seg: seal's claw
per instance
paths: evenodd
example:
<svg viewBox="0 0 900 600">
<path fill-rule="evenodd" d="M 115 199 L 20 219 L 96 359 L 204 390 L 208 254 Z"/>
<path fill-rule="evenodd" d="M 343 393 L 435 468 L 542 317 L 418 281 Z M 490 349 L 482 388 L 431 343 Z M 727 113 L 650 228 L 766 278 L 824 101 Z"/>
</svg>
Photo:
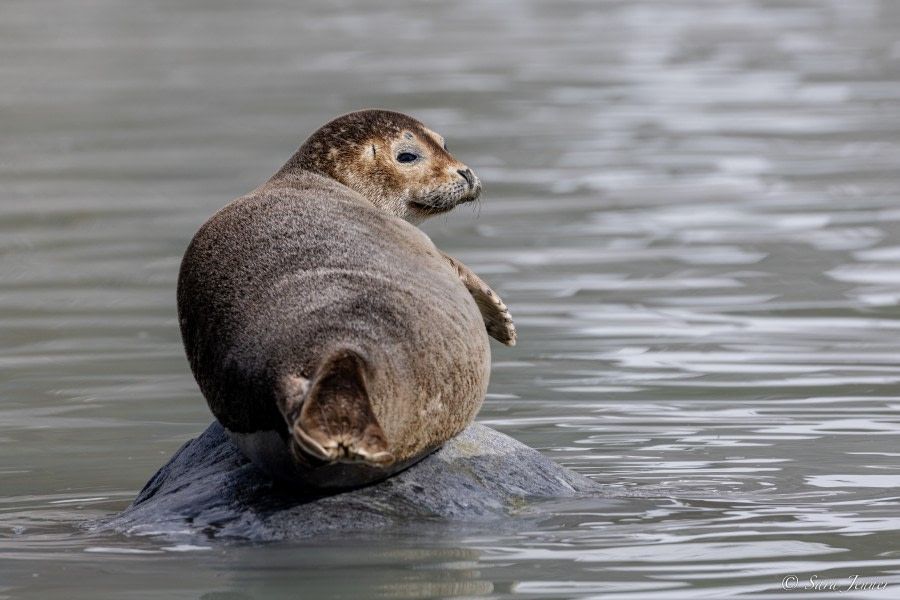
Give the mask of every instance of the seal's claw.
<svg viewBox="0 0 900 600">
<path fill-rule="evenodd" d="M 378 466 L 389 465 L 395 461 L 393 454 L 386 450 L 388 444 L 380 427 L 370 424 L 361 436 L 357 430 L 330 432 L 322 427 L 310 432 L 305 431 L 299 419 L 291 430 L 296 451 L 302 452 L 319 460 L 330 463 L 338 462 L 347 463 L 363 462 Z"/>
<path fill-rule="evenodd" d="M 492 321 L 485 318 L 485 324 L 488 334 L 495 339 L 507 346 L 512 347 L 516 345 L 517 335 L 516 329 L 511 318 L 507 318 L 500 321 Z"/>
<path fill-rule="evenodd" d="M 488 334 L 495 339 L 504 344 L 511 347 L 515 345 L 517 336 L 515 325 L 506 305 L 501 301 L 498 295 L 489 288 L 473 291 L 473 296 L 481 311 Z"/>
</svg>

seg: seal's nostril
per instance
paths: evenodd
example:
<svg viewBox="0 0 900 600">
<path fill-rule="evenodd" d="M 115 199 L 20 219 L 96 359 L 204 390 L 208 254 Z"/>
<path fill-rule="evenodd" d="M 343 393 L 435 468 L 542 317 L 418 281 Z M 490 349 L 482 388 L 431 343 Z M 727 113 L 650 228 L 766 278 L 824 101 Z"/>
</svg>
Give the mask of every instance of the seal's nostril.
<svg viewBox="0 0 900 600">
<path fill-rule="evenodd" d="M 466 181 L 470 190 L 474 185 L 474 175 L 470 169 L 467 168 L 464 170 L 461 169 L 457 171 Z"/>
</svg>

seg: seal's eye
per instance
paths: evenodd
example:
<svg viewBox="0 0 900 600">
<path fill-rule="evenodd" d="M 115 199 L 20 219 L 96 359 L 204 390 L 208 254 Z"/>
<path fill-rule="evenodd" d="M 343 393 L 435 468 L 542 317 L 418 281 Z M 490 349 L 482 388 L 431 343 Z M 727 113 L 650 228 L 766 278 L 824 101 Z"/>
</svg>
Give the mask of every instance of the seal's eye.
<svg viewBox="0 0 900 600">
<path fill-rule="evenodd" d="M 401 163 L 408 163 L 415 162 L 419 157 L 415 154 L 408 152 L 403 152 L 397 155 L 396 160 Z"/>
</svg>

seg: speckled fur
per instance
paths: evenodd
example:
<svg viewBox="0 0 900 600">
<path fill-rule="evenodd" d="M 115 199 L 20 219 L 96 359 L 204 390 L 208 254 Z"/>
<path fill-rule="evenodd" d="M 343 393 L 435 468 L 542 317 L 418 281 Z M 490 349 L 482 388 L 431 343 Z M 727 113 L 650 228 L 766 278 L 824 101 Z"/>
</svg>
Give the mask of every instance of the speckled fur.
<svg viewBox="0 0 900 600">
<path fill-rule="evenodd" d="M 281 169 L 275 178 L 303 171 L 314 172 L 341 183 L 359 193 L 381 209 L 417 224 L 426 218 L 452 209 L 459 203 L 477 199 L 481 189 L 481 182 L 468 168 L 446 151 L 443 138 L 411 117 L 390 111 L 366 110 L 345 115 L 321 127 Z M 394 156 L 405 150 L 413 150 L 423 158 L 412 164 L 400 166 L 393 162 Z M 468 172 L 468 181 L 461 172 Z"/>
<path fill-rule="evenodd" d="M 454 265 L 413 224 L 424 210 L 397 208 L 409 195 L 431 190 L 438 206 L 453 205 L 474 195 L 466 177 L 455 175 L 470 195 L 454 197 L 455 179 L 443 175 L 466 167 L 452 158 L 439 160 L 443 167 L 432 166 L 419 186 L 398 185 L 377 161 L 379 146 L 390 159 L 391 144 L 409 130 L 434 152 L 444 152 L 437 136 L 409 117 L 381 111 L 367 111 L 336 120 L 312 136 L 270 181 L 220 210 L 195 234 L 182 262 L 178 291 L 179 320 L 190 365 L 215 417 L 237 438 L 260 433 L 285 443 L 285 453 L 276 459 L 262 454 L 248 457 L 276 477 L 289 478 L 317 466 L 301 465 L 288 474 L 277 462 L 286 459 L 289 432 L 278 404 L 304 386 L 325 358 L 337 352 L 353 351 L 367 364 L 366 384 L 373 410 L 386 435 L 397 469 L 427 454 L 464 429 L 478 412 L 489 380 L 490 355 L 482 312 Z M 337 464 L 339 486 L 358 485 L 384 477 L 391 469 L 354 469 Z M 359 168 L 360 149 L 370 152 L 374 140 L 378 140 L 370 168 Z"/>
</svg>

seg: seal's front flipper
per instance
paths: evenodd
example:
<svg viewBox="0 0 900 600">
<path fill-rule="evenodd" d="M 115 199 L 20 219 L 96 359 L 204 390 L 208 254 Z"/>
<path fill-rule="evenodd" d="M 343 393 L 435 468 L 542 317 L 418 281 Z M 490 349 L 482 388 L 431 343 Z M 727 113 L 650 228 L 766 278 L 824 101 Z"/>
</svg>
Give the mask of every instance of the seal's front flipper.
<svg viewBox="0 0 900 600">
<path fill-rule="evenodd" d="M 395 461 L 388 449 L 388 440 L 372 409 L 365 382 L 365 365 L 362 358 L 350 351 L 337 351 L 325 359 L 312 379 L 292 378 L 283 385 L 284 393 L 279 401 L 279 407 L 289 427 L 292 438 L 290 444 L 293 455 L 300 463 L 309 464 L 310 458 L 329 463 L 337 462 L 352 463 L 362 462 L 384 467 Z"/>
<path fill-rule="evenodd" d="M 456 271 L 463 283 L 472 295 L 482 315 L 488 334 L 495 339 L 508 346 L 512 346 L 516 344 L 517 335 L 514 323 L 506 306 L 497 293 L 470 269 L 465 265 L 442 252 L 442 256 L 447 260 Z"/>
</svg>

